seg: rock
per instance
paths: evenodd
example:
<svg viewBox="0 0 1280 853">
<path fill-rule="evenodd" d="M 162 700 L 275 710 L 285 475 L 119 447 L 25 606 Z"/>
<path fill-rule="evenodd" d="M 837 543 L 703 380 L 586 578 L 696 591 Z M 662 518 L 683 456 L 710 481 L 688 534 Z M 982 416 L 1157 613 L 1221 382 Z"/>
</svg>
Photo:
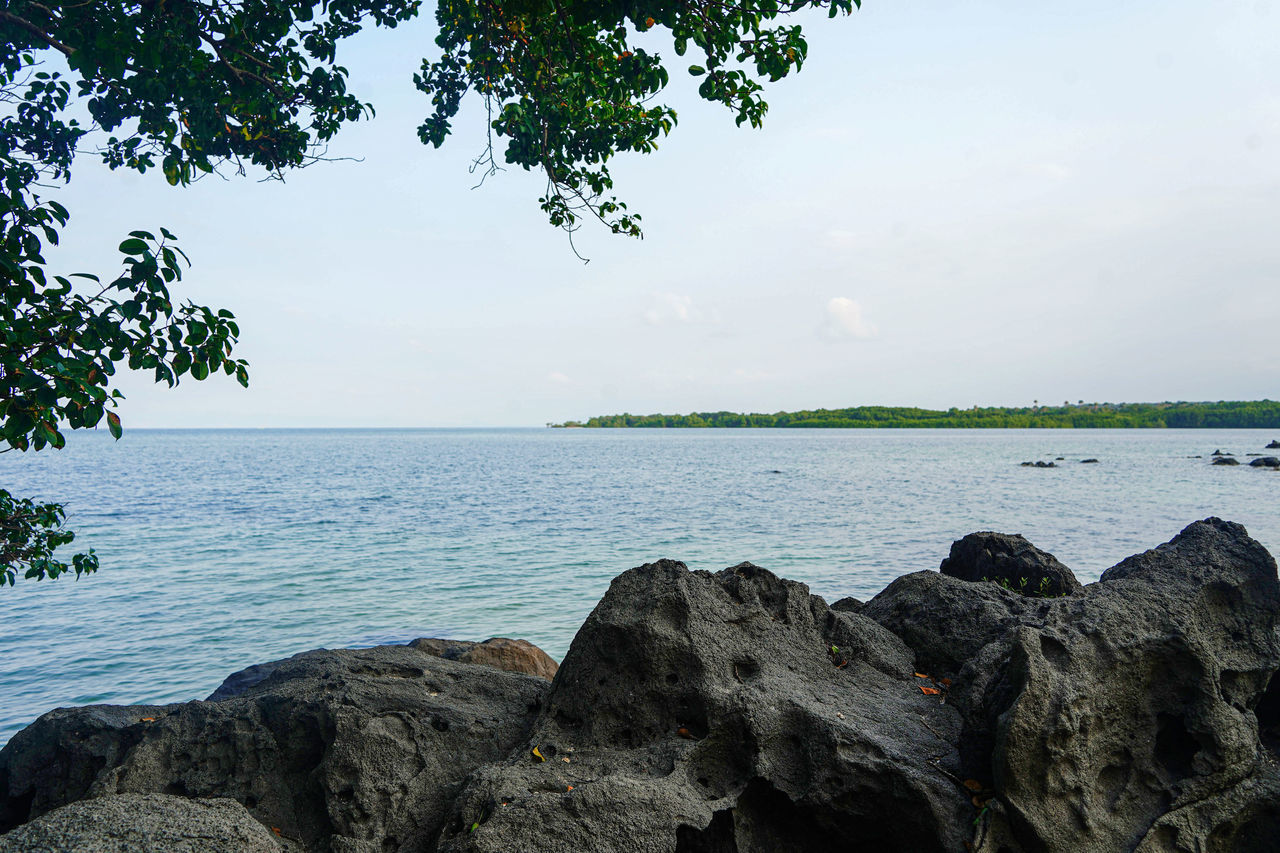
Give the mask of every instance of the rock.
<svg viewBox="0 0 1280 853">
<path fill-rule="evenodd" d="M 1048 468 L 1057 468 L 1056 463 L 1052 461 L 1046 462 L 1042 460 L 1035 461 L 1026 461 L 1019 464 L 1023 467 Z"/>
<path fill-rule="evenodd" d="M 1097 463 L 1100 461 L 1096 458 L 1088 458 L 1080 460 L 1082 464 L 1088 464 Z"/>
<path fill-rule="evenodd" d="M 917 652 L 917 664 L 950 673 L 955 685 L 947 696 L 965 720 L 960 741 L 964 772 L 991 787 L 995 795 L 972 843 L 978 851 L 1269 850 L 1280 822 L 1280 771 L 1258 734 L 1280 724 L 1280 684 L 1267 686 L 1280 662 L 1280 592 L 1274 559 L 1238 525 L 1211 518 L 1191 525 L 1169 543 L 1121 562 L 1076 596 L 1042 600 L 1023 598 L 985 584 L 967 584 L 928 572 L 899 578 L 861 611 L 895 631 Z"/>
<path fill-rule="evenodd" d="M 290 848 L 315 853 L 825 853 L 832 850 L 1087 853 L 1247 853 L 1274 850 L 1280 833 L 1280 588 L 1274 559 L 1238 525 L 1212 518 L 1190 525 L 1169 542 L 1110 567 L 1099 582 L 1047 599 L 930 570 L 901 577 L 868 603 L 844 600 L 831 607 L 804 587 L 746 562 L 712 575 L 664 560 L 621 574 L 583 625 L 553 682 L 431 656 L 411 647 L 309 652 L 254 671 L 228 689 L 241 692 L 221 701 L 152 707 L 63 709 L 44 715 L 0 750 L 0 829 L 41 832 L 40 816 L 77 799 L 89 810 L 122 793 L 233 797 Z M 1075 582 L 1067 568 L 1020 537 L 981 532 L 957 541 L 944 565 L 966 577 L 986 562 L 1019 578 L 1022 566 L 1061 572 L 1064 586 Z"/>
<path fill-rule="evenodd" d="M 992 532 L 981 532 L 968 535 L 952 544 L 949 555 L 940 565 L 940 573 L 966 581 L 991 581 L 1021 594 L 1040 596 L 1057 596 L 1077 592 L 1082 588 L 1072 572 L 1052 555 L 1037 548 L 1020 535 L 1011 535 Z"/>
<path fill-rule="evenodd" d="M 849 612 L 856 613 L 865 605 L 862 601 L 853 597 L 845 597 L 836 601 L 830 605 L 832 610 L 844 612 Z"/>
<path fill-rule="evenodd" d="M 1271 442 L 1266 445 L 1265 449 L 1280 449 L 1280 441 L 1276 440 L 1272 440 Z"/>
<path fill-rule="evenodd" d="M 1253 467 L 1280 468 L 1280 458 L 1274 457 L 1262 457 L 1250 461 L 1249 465 Z"/>
<path fill-rule="evenodd" d="M 1238 460 L 1232 457 L 1226 456 L 1219 456 L 1213 460 L 1212 465 L 1219 465 L 1234 466 L 1240 464 Z"/>
<path fill-rule="evenodd" d="M 548 681 L 553 680 L 559 665 L 541 649 L 526 640 L 497 637 L 479 643 L 464 641 L 424 638 L 412 641 L 409 645 L 421 651 L 450 660 L 493 667 L 502 670 L 536 676 Z"/>
<path fill-rule="evenodd" d="M 170 853 L 280 853 L 284 848 L 269 830 L 254 820 L 243 806 L 231 799 L 191 799 L 160 794 L 124 794 L 83 800 L 63 806 L 0 837 L 0 853 L 138 853 L 143 850 Z"/>
<path fill-rule="evenodd" d="M 1217 457 L 1224 456 L 1229 457 L 1235 455 L 1228 452 L 1224 452 L 1219 449 L 1215 449 L 1211 455 Z"/>
<path fill-rule="evenodd" d="M 309 652 L 272 664 L 266 676 L 231 699 L 160 706 L 95 706 L 51 711 L 14 736 L 0 753 L 0 832 L 81 798 L 123 793 L 164 793 L 192 797 L 231 797 L 246 807 L 258 820 L 297 840 L 307 849 L 354 853 L 428 849 L 465 778 L 479 765 L 505 758 L 523 740 L 550 686 L 539 678 L 444 660 L 402 645 L 368 649 Z"/>
<path fill-rule="evenodd" d="M 459 801 L 437 849 L 445 851 L 560 851 L 693 853 L 697 851 L 963 850 L 974 811 L 967 791 L 956 782 L 959 716 L 953 708 L 920 691 L 912 674 L 912 655 L 899 638 L 860 614 L 834 611 L 805 587 L 746 563 L 717 573 L 691 572 L 680 562 L 663 561 L 633 569 L 615 579 L 572 643 L 532 737 L 506 761 L 477 771 Z"/>
</svg>

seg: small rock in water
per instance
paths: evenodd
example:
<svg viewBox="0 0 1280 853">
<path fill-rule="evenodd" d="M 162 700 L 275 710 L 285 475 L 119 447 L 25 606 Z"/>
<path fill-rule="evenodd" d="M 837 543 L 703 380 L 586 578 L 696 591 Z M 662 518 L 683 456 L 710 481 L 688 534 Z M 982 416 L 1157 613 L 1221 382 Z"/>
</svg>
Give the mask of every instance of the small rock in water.
<svg viewBox="0 0 1280 853">
<path fill-rule="evenodd" d="M 1280 449 L 1280 441 L 1276 440 L 1272 440 L 1269 444 L 1266 445 L 1266 449 Z"/>
<path fill-rule="evenodd" d="M 1252 460 L 1249 464 L 1251 467 L 1280 468 L 1280 458 L 1274 457 L 1262 457 Z"/>
<path fill-rule="evenodd" d="M 1025 461 L 1019 464 L 1023 467 L 1050 468 L 1054 468 L 1058 467 L 1054 461 L 1046 462 L 1042 460 L 1035 461 Z"/>
<path fill-rule="evenodd" d="M 1229 457 L 1235 455 L 1229 452 L 1224 452 L 1219 449 L 1215 449 L 1211 455 L 1216 457 L 1225 456 Z"/>
<path fill-rule="evenodd" d="M 1096 458 L 1089 458 L 1081 460 L 1082 464 L 1098 463 L 1100 461 Z"/>
<path fill-rule="evenodd" d="M 1233 466 L 1241 464 L 1236 459 L 1228 456 L 1220 456 L 1215 458 L 1212 464 L 1217 465 Z"/>
</svg>

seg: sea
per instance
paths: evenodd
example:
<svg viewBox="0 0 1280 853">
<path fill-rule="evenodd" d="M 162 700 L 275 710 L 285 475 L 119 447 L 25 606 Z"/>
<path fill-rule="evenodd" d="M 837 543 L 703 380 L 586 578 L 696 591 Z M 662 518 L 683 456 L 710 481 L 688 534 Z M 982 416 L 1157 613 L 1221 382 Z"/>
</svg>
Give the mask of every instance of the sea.
<svg viewBox="0 0 1280 853">
<path fill-rule="evenodd" d="M 664 556 L 710 572 L 747 560 L 801 582 L 830 602 L 845 596 L 869 598 L 904 573 L 936 569 L 954 540 L 980 529 L 1022 534 L 1063 561 L 1087 584 L 1125 557 L 1167 541 L 1191 521 L 1214 515 L 1242 523 L 1273 555 L 1280 553 L 1280 471 L 1211 465 L 1214 450 L 1233 453 L 1245 464 L 1278 434 L 1252 430 L 636 430 L 536 429 L 308 430 L 135 430 L 117 442 L 104 432 L 72 433 L 64 451 L 0 455 L 0 489 L 65 504 L 77 540 L 63 551 L 94 548 L 102 566 L 97 574 L 0 588 L 0 743 L 53 707 L 101 703 L 165 703 L 204 698 L 233 670 L 315 648 L 361 647 L 428 637 L 480 640 L 493 636 L 526 637 L 559 660 L 614 575 Z M 1026 461 L 1056 462 L 1054 468 L 1024 467 Z"/>
</svg>

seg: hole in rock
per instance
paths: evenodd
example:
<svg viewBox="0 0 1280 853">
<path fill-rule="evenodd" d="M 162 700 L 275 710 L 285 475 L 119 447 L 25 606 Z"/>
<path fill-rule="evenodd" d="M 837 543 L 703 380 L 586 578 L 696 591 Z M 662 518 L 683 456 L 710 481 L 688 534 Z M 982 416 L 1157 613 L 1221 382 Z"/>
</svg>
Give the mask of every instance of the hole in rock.
<svg viewBox="0 0 1280 853">
<path fill-rule="evenodd" d="M 1193 774 L 1192 760 L 1199 749 L 1199 743 L 1188 730 L 1182 717 L 1172 714 L 1162 713 L 1157 715 L 1157 728 L 1155 760 L 1177 781 Z"/>
<path fill-rule="evenodd" d="M 677 673 L 672 672 L 667 674 L 666 679 L 666 683 L 673 685 L 678 684 L 680 679 Z"/>
<path fill-rule="evenodd" d="M 682 824 L 677 829 L 676 853 L 738 853 L 734 832 L 732 811 L 727 809 L 715 812 L 710 823 L 705 829 L 701 830 Z"/>
<path fill-rule="evenodd" d="M 1040 638 L 1041 651 L 1046 660 L 1057 669 L 1062 670 L 1066 668 L 1069 658 L 1069 653 L 1065 645 L 1060 641 L 1052 637 L 1042 634 Z"/>
<path fill-rule="evenodd" d="M 257 807 L 259 801 L 257 797 L 252 795 L 246 795 L 243 801 L 243 804 L 246 808 L 251 810 Z"/>
<path fill-rule="evenodd" d="M 1273 811 L 1254 816 L 1234 833 L 1229 850 L 1233 853 L 1273 853 L 1280 848 L 1280 815 Z"/>
<path fill-rule="evenodd" d="M 432 728 L 440 732 L 447 732 L 450 727 L 448 721 L 440 717 L 433 717 L 431 720 L 431 724 Z"/>
<path fill-rule="evenodd" d="M 751 658 L 741 658 L 734 660 L 732 667 L 736 676 L 742 680 L 748 680 L 757 676 L 760 671 L 760 666 L 758 662 Z"/>
<path fill-rule="evenodd" d="M 763 851 L 771 853 L 830 853 L 834 851 L 875 851 L 881 853 L 922 853 L 939 849 L 935 831 L 922 822 L 911 820 L 920 814 L 922 804 L 916 804 L 905 813 L 907 804 L 895 799 L 887 792 L 863 791 L 858 798 L 859 810 L 796 803 L 766 780 L 757 777 L 748 784 L 733 808 L 716 812 L 708 826 L 701 830 L 686 826 L 678 827 L 676 853 L 731 853 Z"/>
</svg>

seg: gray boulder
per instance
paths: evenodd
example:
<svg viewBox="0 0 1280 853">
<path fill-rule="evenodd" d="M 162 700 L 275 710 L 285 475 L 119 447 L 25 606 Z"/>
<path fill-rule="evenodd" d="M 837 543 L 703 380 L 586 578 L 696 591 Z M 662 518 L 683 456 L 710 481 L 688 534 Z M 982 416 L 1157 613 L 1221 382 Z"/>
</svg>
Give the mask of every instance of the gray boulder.
<svg viewBox="0 0 1280 853">
<path fill-rule="evenodd" d="M 309 652 L 274 664 L 267 675 L 238 695 L 220 701 L 133 707 L 94 706 L 51 711 L 15 736 L 0 753 L 0 832 L 82 798 L 121 793 L 160 793 L 191 797 L 233 797 L 258 819 L 312 850 L 375 852 L 428 850 L 466 776 L 480 765 L 505 758 L 524 739 L 549 687 L 543 679 L 444 660 L 406 646 L 387 646 L 370 649 Z"/>
<path fill-rule="evenodd" d="M 940 569 L 942 574 L 968 581 L 991 581 L 1021 594 L 1044 597 L 1064 595 L 1080 591 L 1081 586 L 1070 569 L 1057 560 L 1054 556 L 1037 548 L 1020 535 L 1011 535 L 987 531 L 970 534 L 953 543 L 948 557 L 941 562 Z"/>
<path fill-rule="evenodd" d="M 95 707 L 49 712 L 0 750 L 0 829 L 36 832 L 40 816 L 73 801 L 139 792 L 194 798 L 233 797 L 286 846 L 318 853 L 579 853 L 815 853 L 838 850 L 1010 853 L 1261 853 L 1276 850 L 1280 831 L 1280 583 L 1273 558 L 1238 525 L 1212 518 L 1190 525 L 1171 541 L 1109 568 L 1098 582 L 1057 597 L 1036 597 L 934 571 L 906 575 L 868 602 L 829 606 L 805 587 L 747 563 L 711 575 L 665 560 L 621 574 L 584 624 L 553 681 L 442 659 L 410 647 L 308 653 L 256 670 L 225 700 L 158 707 Z M 978 533 L 948 559 L 955 574 L 972 574 L 980 559 L 1039 567 L 1062 565 L 1023 539 Z"/>
<path fill-rule="evenodd" d="M 1248 464 L 1253 467 L 1280 468 L 1280 458 L 1270 456 L 1253 459 Z"/>
<path fill-rule="evenodd" d="M 474 774 L 440 840 L 439 851 L 613 851 L 667 853 L 703 851 L 950 851 L 963 849 L 974 810 L 957 774 L 958 714 L 935 694 L 925 695 L 912 673 L 912 655 L 899 638 L 860 614 L 833 610 L 806 588 L 747 563 L 713 574 L 690 571 L 679 562 L 661 561 L 619 575 L 578 633 L 555 679 L 547 707 L 528 741 L 507 759 Z"/>
<path fill-rule="evenodd" d="M 1212 465 L 1230 466 L 1235 466 L 1240 464 L 1238 460 L 1230 456 L 1218 456 L 1213 459 Z"/>
<path fill-rule="evenodd" d="M 1273 797 L 1280 780 L 1273 755 L 1258 735 L 1274 729 L 1280 709 L 1269 682 L 1280 663 L 1280 643 L 1276 632 L 1280 595 L 1274 559 L 1238 525 L 1210 518 L 1190 526 L 1168 544 L 1123 561 L 1077 595 L 1038 600 L 923 573 L 899 579 L 860 611 L 900 634 L 923 664 L 954 674 L 949 700 L 962 715 L 961 770 L 994 792 L 979 819 L 974 848 L 981 851 L 1270 850 L 1254 842 L 1280 819 L 1280 802 Z"/>
<path fill-rule="evenodd" d="M 194 799 L 158 794 L 124 794 L 82 800 L 56 809 L 0 837 L 0 853 L 279 853 L 291 846 L 255 820 L 241 804 L 229 799 Z"/>
</svg>

